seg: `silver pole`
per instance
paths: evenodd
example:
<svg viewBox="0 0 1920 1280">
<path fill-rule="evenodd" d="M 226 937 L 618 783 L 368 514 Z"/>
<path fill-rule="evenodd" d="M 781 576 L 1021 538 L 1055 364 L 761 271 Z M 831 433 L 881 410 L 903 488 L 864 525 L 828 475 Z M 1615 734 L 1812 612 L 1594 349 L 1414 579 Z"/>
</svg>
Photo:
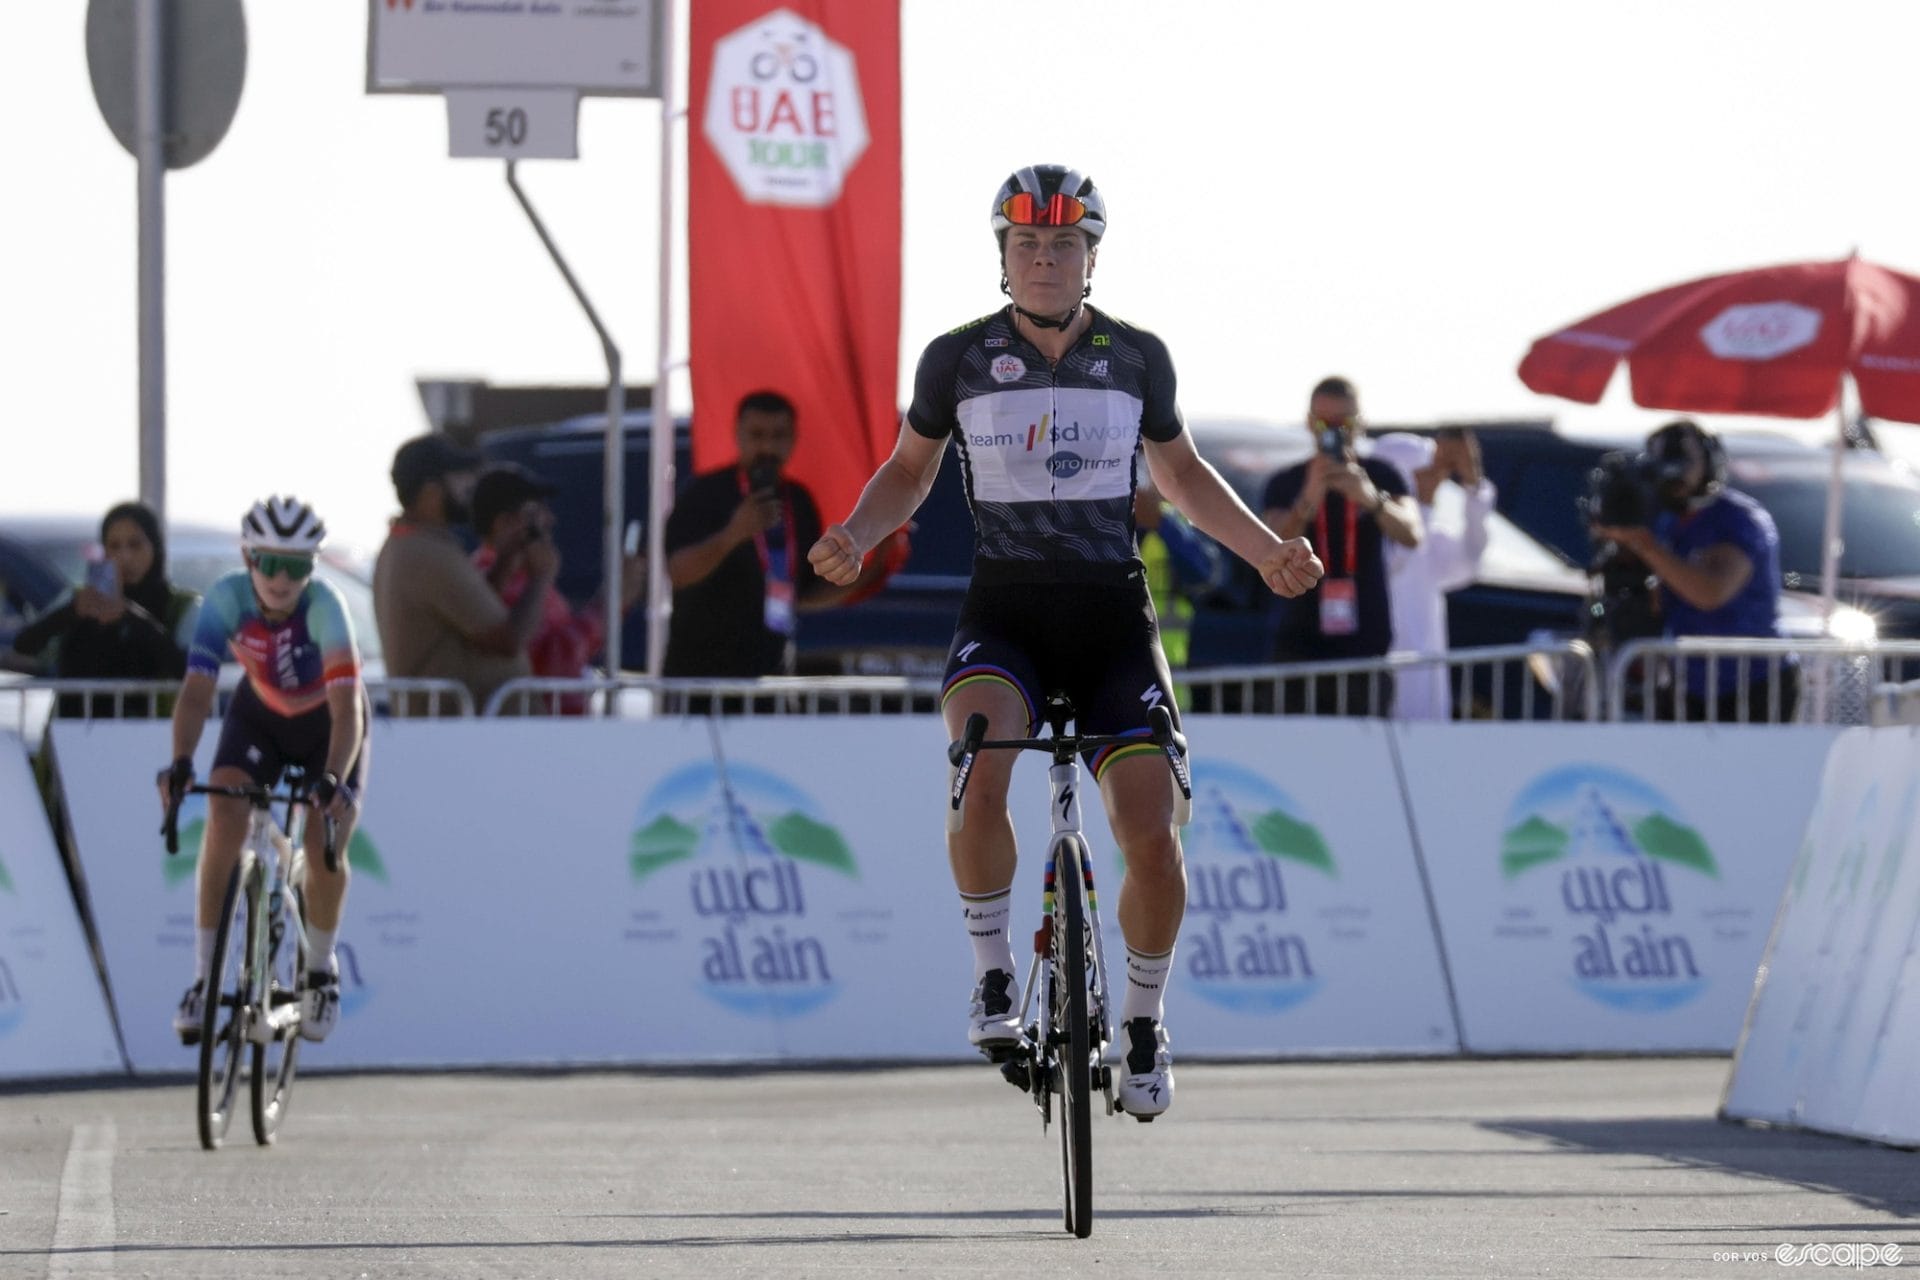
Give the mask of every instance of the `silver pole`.
<svg viewBox="0 0 1920 1280">
<path fill-rule="evenodd" d="M 671 602 L 671 586 L 666 568 L 665 528 L 674 488 L 676 427 L 671 394 L 674 200 L 673 161 L 676 124 L 682 114 L 675 106 L 677 54 L 675 0 L 661 0 L 661 132 L 660 137 L 658 301 L 656 374 L 652 397 L 649 485 L 647 640 L 647 675 L 657 678 L 662 675 Z"/>
<path fill-rule="evenodd" d="M 1838 568 L 1841 549 L 1841 511 L 1844 500 L 1843 467 L 1843 452 L 1846 447 L 1846 382 L 1843 374 L 1836 402 L 1836 434 L 1832 442 L 1832 452 L 1822 541 L 1821 612 L 1823 638 L 1831 634 L 1827 629 L 1837 603 Z M 1813 683 L 1813 710 L 1815 723 L 1825 724 L 1832 664 L 1828 660 Z"/>
<path fill-rule="evenodd" d="M 621 354 L 614 341 L 518 182 L 515 160 L 506 162 L 506 181 L 601 341 L 609 375 L 608 412 L 604 452 L 605 480 L 603 488 L 603 585 L 607 612 L 606 637 L 608 670 L 611 675 L 619 671 L 622 614 L 620 594 L 624 503 L 623 426 L 625 399 Z"/>
<path fill-rule="evenodd" d="M 136 121 L 137 197 L 137 284 L 139 391 L 139 495 L 164 522 L 166 511 L 166 490 L 164 222 L 166 51 L 164 47 L 165 0 L 136 0 L 134 7 L 134 90 Z"/>
</svg>

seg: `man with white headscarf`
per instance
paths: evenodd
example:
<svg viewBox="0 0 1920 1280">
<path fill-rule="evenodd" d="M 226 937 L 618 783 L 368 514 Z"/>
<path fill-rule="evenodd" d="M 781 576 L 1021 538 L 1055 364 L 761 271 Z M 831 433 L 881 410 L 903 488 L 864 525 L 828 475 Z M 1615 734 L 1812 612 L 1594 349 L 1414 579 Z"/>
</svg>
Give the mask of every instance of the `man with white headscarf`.
<svg viewBox="0 0 1920 1280">
<path fill-rule="evenodd" d="M 1406 433 L 1390 433 L 1375 437 L 1372 457 L 1392 464 L 1406 479 L 1419 506 L 1427 534 L 1416 546 L 1388 545 L 1387 560 L 1394 650 L 1444 655 L 1449 648 L 1446 593 L 1474 582 L 1487 541 L 1487 515 L 1495 506 L 1496 489 L 1483 473 L 1478 443 L 1470 431 L 1448 430 L 1432 438 Z M 1401 719 L 1451 719 L 1450 672 L 1442 665 L 1402 669 L 1397 675 L 1396 715 Z M 1453 480 L 1465 494 L 1461 510 L 1434 510 L 1441 483 Z"/>
</svg>

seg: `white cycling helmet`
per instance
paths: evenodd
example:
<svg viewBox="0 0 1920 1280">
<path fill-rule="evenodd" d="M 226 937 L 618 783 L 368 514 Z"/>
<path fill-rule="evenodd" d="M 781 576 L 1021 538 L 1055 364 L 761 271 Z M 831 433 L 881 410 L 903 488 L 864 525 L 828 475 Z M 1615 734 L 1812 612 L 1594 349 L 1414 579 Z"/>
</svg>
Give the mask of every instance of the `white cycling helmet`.
<svg viewBox="0 0 1920 1280">
<path fill-rule="evenodd" d="M 308 505 L 294 497 L 274 496 L 254 504 L 242 519 L 240 540 L 243 551 L 273 551 L 311 555 L 318 551 L 326 537 L 325 525 Z"/>
<path fill-rule="evenodd" d="M 1015 225 L 1042 226 L 1076 226 L 1085 232 L 1092 243 L 1098 243 L 1108 227 L 1104 199 L 1091 180 L 1076 170 L 1062 165 L 1046 164 L 1025 167 L 1012 173 L 995 194 L 990 221 L 997 239 Z"/>
</svg>

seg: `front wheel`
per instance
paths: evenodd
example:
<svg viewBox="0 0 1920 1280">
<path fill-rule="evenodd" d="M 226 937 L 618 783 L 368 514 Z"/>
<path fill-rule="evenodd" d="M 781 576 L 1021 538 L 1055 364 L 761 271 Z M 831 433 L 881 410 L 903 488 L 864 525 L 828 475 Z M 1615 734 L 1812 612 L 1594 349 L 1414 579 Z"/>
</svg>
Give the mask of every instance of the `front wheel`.
<svg viewBox="0 0 1920 1280">
<path fill-rule="evenodd" d="M 254 1135 L 259 1145 L 272 1145 L 291 1096 L 300 1045 L 298 1030 L 299 986 L 307 971 L 307 953 L 304 929 L 304 899 L 297 887 L 284 890 L 288 897 L 276 926 L 282 933 L 277 947 L 269 940 L 265 965 L 269 977 L 261 1013 L 273 1029 L 270 1039 L 256 1038 L 253 1046 L 251 1102 Z"/>
<path fill-rule="evenodd" d="M 1060 1088 L 1065 1229 L 1083 1240 L 1092 1234 L 1091 1083 L 1093 1074 L 1092 1041 L 1089 1023 L 1089 989 L 1087 933 L 1088 915 L 1082 867 L 1089 851 L 1078 837 L 1066 837 L 1056 847 L 1054 860 L 1056 899 L 1051 963 L 1055 966 L 1054 1018 Z"/>
<path fill-rule="evenodd" d="M 218 1149 L 230 1124 L 239 1083 L 246 1032 L 247 981 L 246 934 L 251 913 L 245 888 L 254 864 L 250 852 L 237 861 L 228 883 L 216 931 L 206 984 L 197 1084 L 197 1121 L 201 1146 L 208 1151 Z"/>
</svg>

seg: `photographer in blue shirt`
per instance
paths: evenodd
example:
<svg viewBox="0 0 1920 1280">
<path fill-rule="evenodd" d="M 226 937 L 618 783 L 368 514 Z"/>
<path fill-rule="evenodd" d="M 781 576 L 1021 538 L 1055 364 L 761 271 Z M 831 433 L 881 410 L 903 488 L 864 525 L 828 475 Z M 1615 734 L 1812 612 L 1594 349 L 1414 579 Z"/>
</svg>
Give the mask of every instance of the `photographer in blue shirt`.
<svg viewBox="0 0 1920 1280">
<path fill-rule="evenodd" d="M 1719 439 L 1693 421 L 1681 418 L 1652 432 L 1640 462 L 1657 509 L 1649 525 L 1595 525 L 1595 535 L 1613 541 L 1644 563 L 1658 581 L 1660 610 L 1668 636 L 1781 637 L 1779 537 L 1771 516 L 1755 499 L 1727 486 L 1727 461 Z M 1705 658 L 1686 661 L 1682 688 L 1662 691 L 1656 718 L 1717 722 L 1791 720 L 1798 694 L 1798 668 L 1790 659 L 1780 663 L 1776 706 L 1769 681 L 1773 660 L 1720 658 L 1710 681 Z"/>
</svg>

